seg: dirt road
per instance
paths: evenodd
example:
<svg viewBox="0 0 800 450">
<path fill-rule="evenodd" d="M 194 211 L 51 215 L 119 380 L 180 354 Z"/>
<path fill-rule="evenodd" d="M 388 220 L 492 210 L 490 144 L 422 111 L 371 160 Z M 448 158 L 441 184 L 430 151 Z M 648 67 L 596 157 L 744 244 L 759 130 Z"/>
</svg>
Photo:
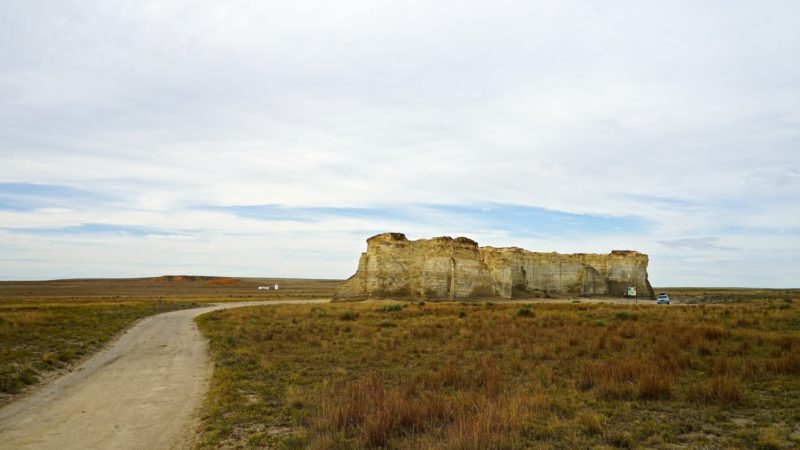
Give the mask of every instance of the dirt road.
<svg viewBox="0 0 800 450">
<path fill-rule="evenodd" d="M 231 303 L 161 314 L 142 320 L 112 344 L 75 370 L 24 398 L 0 410 L 0 449 L 164 449 L 185 447 L 191 434 L 192 415 L 203 398 L 211 372 L 206 343 L 193 321 L 196 316 L 217 309 L 267 304 L 294 303 L 323 303 L 329 300 L 305 300 Z"/>
</svg>

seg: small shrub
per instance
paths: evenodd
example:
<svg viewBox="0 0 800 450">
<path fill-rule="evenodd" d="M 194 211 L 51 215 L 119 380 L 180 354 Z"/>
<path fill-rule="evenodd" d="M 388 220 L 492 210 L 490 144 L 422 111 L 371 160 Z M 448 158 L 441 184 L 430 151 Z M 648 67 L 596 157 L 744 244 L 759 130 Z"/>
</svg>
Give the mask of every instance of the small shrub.
<svg viewBox="0 0 800 450">
<path fill-rule="evenodd" d="M 756 448 L 759 450 L 779 450 L 783 448 L 782 441 L 781 437 L 778 431 L 774 428 L 768 428 L 760 431 L 756 444 Z"/>
<path fill-rule="evenodd" d="M 293 434 L 282 438 L 282 439 L 278 444 L 278 448 L 281 450 L 300 450 L 308 448 L 308 444 L 305 436 Z"/>
<path fill-rule="evenodd" d="M 637 442 L 633 435 L 629 432 L 621 431 L 615 431 L 610 434 L 607 439 L 607 442 L 611 445 L 618 448 L 628 449 L 632 449 L 637 447 Z"/>
<path fill-rule="evenodd" d="M 339 319 L 345 321 L 350 321 L 354 320 L 359 317 L 358 316 L 358 315 L 359 314 L 349 310 L 344 312 L 339 315 Z"/>
<path fill-rule="evenodd" d="M 462 311 L 460 311 L 458 315 L 458 317 L 463 319 L 464 318 L 466 317 L 466 312 Z"/>
<path fill-rule="evenodd" d="M 38 380 L 36 372 L 31 367 L 24 367 L 16 373 L 13 369 L 5 369 L 0 366 L 0 392 L 7 393 L 18 393 L 26 386 L 36 383 Z"/>
<path fill-rule="evenodd" d="M 655 370 L 650 370 L 639 379 L 638 394 L 638 398 L 645 400 L 661 400 L 671 398 L 671 384 L 669 375 Z"/>
<path fill-rule="evenodd" d="M 301 409 L 305 407 L 306 401 L 304 394 L 302 390 L 299 386 L 291 385 L 287 387 L 284 396 L 285 400 L 285 404 L 290 408 L 297 409 Z"/>
<path fill-rule="evenodd" d="M 380 328 L 390 328 L 397 327 L 397 324 L 393 322 L 384 321 L 378 324 L 379 329 Z"/>
<path fill-rule="evenodd" d="M 608 420 L 606 416 L 592 411 L 583 411 L 577 414 L 577 419 L 583 432 L 591 436 L 598 435 L 602 435 L 606 430 Z"/>
<path fill-rule="evenodd" d="M 722 327 L 714 325 L 716 326 L 709 326 L 702 329 L 702 333 L 705 339 L 713 341 L 714 340 L 718 340 L 728 336 L 729 332 Z"/>
<path fill-rule="evenodd" d="M 529 306 L 525 306 L 523 307 L 518 309 L 516 315 L 519 317 L 534 317 L 535 315 Z"/>
<path fill-rule="evenodd" d="M 56 365 L 60 362 L 58 357 L 59 356 L 52 352 L 48 352 L 41 356 L 41 362 L 46 365 L 51 366 Z"/>
<path fill-rule="evenodd" d="M 263 447 L 265 443 L 265 440 L 266 436 L 262 433 L 255 433 L 248 438 L 248 443 L 251 448 Z"/>
<path fill-rule="evenodd" d="M 25 367 L 18 375 L 18 379 L 25 385 L 30 385 L 34 384 L 39 381 L 36 373 L 33 369 L 29 367 Z"/>
<path fill-rule="evenodd" d="M 398 304 L 393 304 L 395 305 L 387 305 L 380 308 L 376 309 L 376 312 L 393 312 L 400 311 L 403 309 L 402 305 Z"/>
</svg>

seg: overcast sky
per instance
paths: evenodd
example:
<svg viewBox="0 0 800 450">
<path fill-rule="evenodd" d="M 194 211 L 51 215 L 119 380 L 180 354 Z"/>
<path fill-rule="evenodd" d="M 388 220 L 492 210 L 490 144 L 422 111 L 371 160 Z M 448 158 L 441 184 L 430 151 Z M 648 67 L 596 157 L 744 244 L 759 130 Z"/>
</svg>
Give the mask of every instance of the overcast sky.
<svg viewBox="0 0 800 450">
<path fill-rule="evenodd" d="M 655 286 L 800 286 L 800 1 L 400 1 L 67 1 L 3 0 L 0 4 L 0 279 L 142 276 L 186 274 L 344 278 L 353 273 L 367 236 L 386 231 L 404 232 L 411 238 L 466 235 L 483 245 L 523 247 L 535 251 L 588 252 L 634 249 L 650 254 L 650 279 Z"/>
</svg>

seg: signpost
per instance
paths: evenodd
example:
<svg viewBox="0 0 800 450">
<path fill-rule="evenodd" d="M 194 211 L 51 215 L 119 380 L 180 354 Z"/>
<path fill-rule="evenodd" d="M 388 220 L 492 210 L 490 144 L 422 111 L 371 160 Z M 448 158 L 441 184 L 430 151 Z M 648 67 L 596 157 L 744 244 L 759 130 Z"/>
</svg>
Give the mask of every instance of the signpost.
<svg viewBox="0 0 800 450">
<path fill-rule="evenodd" d="M 636 291 L 636 287 L 628 287 L 627 290 L 627 297 L 634 297 L 635 299 L 635 303 L 638 304 L 638 300 Z"/>
</svg>

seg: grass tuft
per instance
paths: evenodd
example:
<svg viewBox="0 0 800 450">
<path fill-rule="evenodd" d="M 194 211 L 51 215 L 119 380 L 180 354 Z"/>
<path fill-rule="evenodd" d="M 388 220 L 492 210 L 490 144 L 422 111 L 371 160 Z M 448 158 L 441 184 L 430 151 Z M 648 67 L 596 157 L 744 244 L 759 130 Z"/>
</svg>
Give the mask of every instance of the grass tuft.
<svg viewBox="0 0 800 450">
<path fill-rule="evenodd" d="M 526 306 L 522 307 L 517 310 L 516 315 L 519 317 L 535 317 L 535 313 L 531 310 L 530 306 L 526 305 Z"/>
<path fill-rule="evenodd" d="M 740 405 L 744 403 L 745 399 L 745 388 L 741 380 L 735 378 L 727 375 L 711 377 L 710 378 L 694 386 L 691 392 L 691 398 L 697 401 L 714 404 L 727 405 Z"/>
<path fill-rule="evenodd" d="M 377 312 L 393 312 L 402 311 L 403 309 L 403 305 L 399 304 L 395 304 L 393 305 L 388 305 L 380 307 L 381 308 L 376 309 Z"/>
</svg>

